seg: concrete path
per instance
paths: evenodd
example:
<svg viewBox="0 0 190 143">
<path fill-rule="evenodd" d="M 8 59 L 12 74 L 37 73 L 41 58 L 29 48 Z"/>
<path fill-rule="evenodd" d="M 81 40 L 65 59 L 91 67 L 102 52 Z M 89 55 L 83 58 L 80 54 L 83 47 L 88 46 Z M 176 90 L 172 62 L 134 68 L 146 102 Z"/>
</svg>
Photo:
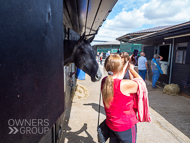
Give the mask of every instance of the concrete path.
<svg viewBox="0 0 190 143">
<path fill-rule="evenodd" d="M 149 94 L 149 101 L 152 120 L 152 123 L 137 123 L 137 143 L 190 143 L 190 99 L 182 96 L 174 96 L 166 95 L 162 93 L 162 88 L 152 90 L 151 85 L 148 86 Z M 63 143 L 97 143 L 97 130 L 98 108 L 100 92 L 100 82 L 91 83 L 90 78 L 87 74 L 85 80 L 78 80 L 77 83 L 86 86 L 88 89 L 90 96 L 85 99 L 78 100 L 73 100 L 68 109 L 61 141 Z M 101 103 L 101 110 L 100 119 L 102 122 L 105 118 L 105 114 L 104 109 Z M 103 71 L 103 67 L 100 66 L 102 70 Z M 102 73 L 105 75 L 105 73 L 103 72 Z"/>
</svg>

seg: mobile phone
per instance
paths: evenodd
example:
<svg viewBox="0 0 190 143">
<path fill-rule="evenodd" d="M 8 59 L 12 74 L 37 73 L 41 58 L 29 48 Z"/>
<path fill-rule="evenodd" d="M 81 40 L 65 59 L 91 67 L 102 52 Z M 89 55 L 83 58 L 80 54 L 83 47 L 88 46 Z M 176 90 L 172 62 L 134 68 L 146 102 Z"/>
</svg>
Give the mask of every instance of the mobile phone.
<svg viewBox="0 0 190 143">
<path fill-rule="evenodd" d="M 134 57 L 138 55 L 138 50 L 134 49 L 133 55 Z"/>
</svg>

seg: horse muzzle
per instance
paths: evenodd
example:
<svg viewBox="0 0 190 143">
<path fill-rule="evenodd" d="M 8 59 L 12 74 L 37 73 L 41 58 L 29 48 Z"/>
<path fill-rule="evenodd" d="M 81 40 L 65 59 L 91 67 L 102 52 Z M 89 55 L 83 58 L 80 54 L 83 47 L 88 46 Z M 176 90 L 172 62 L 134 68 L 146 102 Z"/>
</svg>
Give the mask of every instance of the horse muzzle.
<svg viewBox="0 0 190 143">
<path fill-rule="evenodd" d="M 101 70 L 100 72 L 100 68 L 98 68 L 98 70 L 94 78 L 91 78 L 91 81 L 94 82 L 99 81 L 101 79 L 102 75 Z"/>
</svg>

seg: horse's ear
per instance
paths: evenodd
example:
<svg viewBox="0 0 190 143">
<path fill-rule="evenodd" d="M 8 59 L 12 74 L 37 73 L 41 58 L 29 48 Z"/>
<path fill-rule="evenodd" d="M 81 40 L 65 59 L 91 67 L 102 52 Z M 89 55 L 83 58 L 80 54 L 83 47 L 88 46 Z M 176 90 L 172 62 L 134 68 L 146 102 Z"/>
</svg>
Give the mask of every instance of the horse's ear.
<svg viewBox="0 0 190 143">
<path fill-rule="evenodd" d="M 85 37 L 85 31 L 83 34 L 77 42 L 76 43 L 73 51 L 74 53 L 83 41 Z"/>
<path fill-rule="evenodd" d="M 85 36 L 85 31 L 82 36 L 80 38 L 77 43 L 79 44 L 84 40 Z"/>
<path fill-rule="evenodd" d="M 96 35 L 93 36 L 87 40 L 90 44 L 93 40 L 95 36 Z"/>
</svg>

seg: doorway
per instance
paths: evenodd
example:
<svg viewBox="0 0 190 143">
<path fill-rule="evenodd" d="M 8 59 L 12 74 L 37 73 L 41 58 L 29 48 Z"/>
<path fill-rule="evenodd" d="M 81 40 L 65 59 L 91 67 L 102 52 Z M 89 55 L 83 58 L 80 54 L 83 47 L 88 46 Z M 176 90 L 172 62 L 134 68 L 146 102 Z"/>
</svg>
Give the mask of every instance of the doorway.
<svg viewBox="0 0 190 143">
<path fill-rule="evenodd" d="M 160 54 L 163 58 L 162 62 L 163 61 L 168 62 L 169 58 L 169 55 L 170 45 L 162 45 L 164 46 L 159 46 L 159 56 Z"/>
<path fill-rule="evenodd" d="M 160 61 L 161 65 L 161 68 L 163 72 L 163 74 L 168 75 L 169 73 L 170 58 L 170 53 L 171 45 L 162 45 L 158 46 L 155 50 L 155 54 L 156 53 L 163 57 L 162 61 Z"/>
</svg>

